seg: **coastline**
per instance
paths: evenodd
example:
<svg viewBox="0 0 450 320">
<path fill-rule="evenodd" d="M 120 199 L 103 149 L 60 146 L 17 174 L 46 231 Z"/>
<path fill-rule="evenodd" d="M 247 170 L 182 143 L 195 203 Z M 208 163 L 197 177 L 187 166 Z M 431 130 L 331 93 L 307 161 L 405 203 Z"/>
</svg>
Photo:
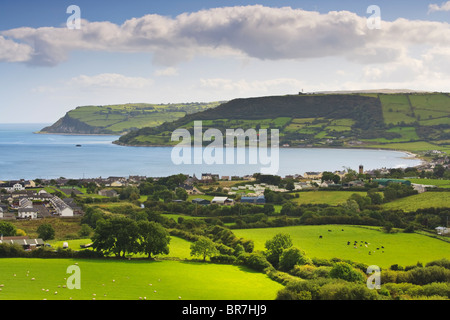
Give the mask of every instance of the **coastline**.
<svg viewBox="0 0 450 320">
<path fill-rule="evenodd" d="M 280 149 L 333 149 L 350 150 L 357 149 L 361 150 L 384 151 L 390 151 L 403 153 L 408 155 L 400 158 L 407 160 L 412 160 L 416 159 L 422 162 L 418 165 L 413 167 L 420 167 L 429 164 L 429 160 L 428 160 L 420 155 L 407 150 L 386 148 L 382 148 L 376 147 L 378 148 L 362 147 L 361 146 L 355 147 L 339 147 L 323 146 L 325 147 L 315 146 L 308 147 L 300 146 L 292 146 L 288 147 L 280 147 Z M 141 145 L 131 145 L 122 143 L 117 140 L 112 142 L 114 144 L 119 146 L 128 147 L 140 147 L 144 148 L 159 147 L 174 147 L 171 145 L 161 145 L 153 144 L 149 145 L 145 144 Z"/>
<path fill-rule="evenodd" d="M 54 133 L 37 131 L 35 132 L 32 133 L 34 134 L 51 135 L 55 135 L 74 136 L 112 136 L 110 137 L 118 136 L 122 136 L 119 134 L 94 134 L 70 133 Z"/>
</svg>

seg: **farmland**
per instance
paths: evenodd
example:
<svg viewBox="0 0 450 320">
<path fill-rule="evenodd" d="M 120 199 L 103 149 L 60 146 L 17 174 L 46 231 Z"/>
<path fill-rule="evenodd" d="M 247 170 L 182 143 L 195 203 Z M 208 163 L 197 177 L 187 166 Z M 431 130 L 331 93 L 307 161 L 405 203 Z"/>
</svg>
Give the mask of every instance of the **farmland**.
<svg viewBox="0 0 450 320">
<path fill-rule="evenodd" d="M 85 134 L 122 134 L 129 131 L 147 127 L 155 127 L 164 123 L 174 121 L 188 114 L 205 110 L 209 108 L 213 108 L 220 104 L 219 102 L 213 102 L 211 103 L 198 103 L 176 104 L 147 104 L 143 103 L 100 106 L 87 106 L 79 107 L 70 111 L 61 119 L 51 126 L 42 129 L 40 133 L 62 133 Z"/>
<path fill-rule="evenodd" d="M 450 196 L 448 193 L 432 192 L 427 192 L 425 193 L 419 194 L 400 199 L 384 204 L 383 207 L 387 209 L 398 209 L 406 211 L 414 211 L 426 208 L 432 208 L 430 207 L 439 208 L 444 208 L 449 206 L 450 200 Z"/>
<path fill-rule="evenodd" d="M 412 265 L 419 261 L 425 263 L 437 259 L 445 258 L 450 259 L 450 244 L 425 236 L 417 234 L 395 233 L 387 234 L 373 228 L 350 226 L 326 225 L 322 226 L 298 226 L 278 228 L 250 229 L 234 230 L 235 234 L 239 237 L 254 239 L 255 250 L 264 250 L 265 242 L 278 233 L 286 233 L 290 235 L 295 246 L 304 250 L 309 257 L 329 259 L 336 257 L 364 263 L 370 265 L 374 264 L 383 267 L 388 267 L 393 264 Z M 358 241 L 357 248 L 353 246 L 354 241 Z M 322 240 L 318 237 L 322 235 Z M 346 243 L 350 241 L 350 246 Z M 368 243 L 367 247 L 364 242 Z"/>
<path fill-rule="evenodd" d="M 120 261 L 95 260 L 51 259 L 1 259 L 0 264 L 0 281 L 4 286 L 0 292 L 0 300 L 70 300 L 137 300 L 141 299 L 152 300 L 216 300 L 220 299 L 233 300 L 269 300 L 274 299 L 278 290 L 283 286 L 271 280 L 266 275 L 236 266 L 174 261 L 148 261 L 142 260 Z M 64 287 L 68 279 L 67 267 L 78 263 L 81 271 L 81 290 L 72 290 Z"/>
</svg>

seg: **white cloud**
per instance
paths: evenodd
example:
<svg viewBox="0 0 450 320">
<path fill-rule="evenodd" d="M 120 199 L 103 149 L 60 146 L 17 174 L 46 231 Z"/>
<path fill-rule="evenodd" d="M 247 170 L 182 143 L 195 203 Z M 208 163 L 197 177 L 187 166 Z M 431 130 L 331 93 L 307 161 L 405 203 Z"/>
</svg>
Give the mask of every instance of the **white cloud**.
<svg viewBox="0 0 450 320">
<path fill-rule="evenodd" d="M 15 42 L 12 40 L 6 39 L 0 35 L 0 62 L 4 61 L 5 62 L 22 62 L 30 60 L 33 50 L 29 45 Z"/>
<path fill-rule="evenodd" d="M 276 95 L 289 93 L 294 94 L 300 92 L 305 85 L 305 83 L 299 80 L 290 78 L 282 78 L 263 80 L 258 80 L 250 81 L 243 79 L 237 80 L 218 78 L 211 79 L 200 79 L 200 89 L 211 91 L 218 93 L 227 95 L 231 97 L 233 96 L 245 97 L 265 95 Z"/>
<path fill-rule="evenodd" d="M 251 6 L 217 8 L 182 14 L 174 18 L 166 17 L 154 14 L 130 19 L 119 25 L 108 22 L 82 22 L 81 30 L 70 30 L 66 28 L 20 28 L 4 31 L 0 33 L 12 39 L 2 46 L 2 51 L 11 50 L 25 43 L 34 48 L 33 54 L 24 55 L 20 60 L 36 65 L 55 65 L 68 59 L 71 52 L 76 50 L 118 52 L 147 52 L 153 54 L 153 62 L 158 65 L 170 67 L 199 55 L 231 55 L 254 58 L 262 60 L 313 59 L 324 57 L 343 57 L 351 61 L 364 64 L 390 62 L 397 61 L 411 46 L 426 44 L 432 46 L 450 46 L 450 27 L 448 23 L 401 19 L 391 22 L 384 21 L 381 30 L 368 30 L 366 18 L 347 11 L 331 12 L 325 14 L 286 7 L 276 8 L 255 5 Z M 447 8 L 446 3 L 440 9 Z"/>
<path fill-rule="evenodd" d="M 438 4 L 431 4 L 429 5 L 429 9 L 428 13 L 431 13 L 441 11 L 450 11 L 450 1 L 446 1 L 448 2 L 443 3 L 439 6 Z"/>
<path fill-rule="evenodd" d="M 112 73 L 106 73 L 93 76 L 82 75 L 73 78 L 68 81 L 68 86 L 75 86 L 83 88 L 89 88 L 93 89 L 104 88 L 132 89 L 141 89 L 149 87 L 153 85 L 154 81 L 150 79 L 139 77 L 128 77 L 120 74 Z"/>
<path fill-rule="evenodd" d="M 157 70 L 154 73 L 154 75 L 158 77 L 163 76 L 174 76 L 178 75 L 178 71 L 177 68 L 173 67 L 168 67 L 168 68 Z"/>
</svg>

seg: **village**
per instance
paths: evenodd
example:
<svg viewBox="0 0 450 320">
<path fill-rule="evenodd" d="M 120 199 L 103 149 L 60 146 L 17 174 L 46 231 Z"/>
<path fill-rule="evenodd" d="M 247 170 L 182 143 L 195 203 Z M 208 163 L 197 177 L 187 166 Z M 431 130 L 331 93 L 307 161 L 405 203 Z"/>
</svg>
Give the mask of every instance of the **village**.
<svg viewBox="0 0 450 320">
<path fill-rule="evenodd" d="M 266 190 L 284 193 L 327 188 L 331 190 L 336 189 L 345 189 L 364 188 L 367 181 L 376 182 L 381 188 L 393 182 L 411 185 L 419 194 L 436 186 L 412 183 L 406 179 L 396 179 L 388 178 L 391 170 L 384 168 L 377 170 L 365 170 L 361 164 L 357 172 L 350 169 L 332 172 L 306 172 L 302 175 L 288 175 L 280 180 L 291 182 L 282 186 L 268 183 L 258 183 L 256 175 L 234 176 L 221 176 L 211 173 L 202 173 L 200 177 L 186 175 L 186 180 L 178 186 L 186 191 L 190 195 L 202 195 L 203 193 L 198 186 L 213 186 L 221 183 L 220 194 L 211 200 L 207 200 L 201 197 L 192 199 L 192 203 L 202 205 L 214 204 L 225 205 L 234 205 L 237 198 L 240 203 L 259 204 L 266 204 L 264 194 Z M 61 218 L 79 216 L 83 214 L 82 208 L 77 203 L 73 197 L 84 194 L 74 185 L 95 185 L 96 194 L 102 197 L 115 198 L 119 195 L 121 189 L 128 186 L 139 186 L 141 182 L 145 181 L 149 178 L 145 176 L 134 176 L 124 177 L 112 176 L 107 178 L 87 178 L 78 180 L 62 178 L 48 180 L 44 179 L 9 181 L 0 181 L 0 219 L 34 219 L 52 217 Z M 429 162 L 416 170 L 423 172 L 432 172 L 436 166 L 442 164 Z M 160 178 L 155 177 L 150 179 L 157 180 Z M 171 201 L 181 201 L 176 198 Z"/>
</svg>

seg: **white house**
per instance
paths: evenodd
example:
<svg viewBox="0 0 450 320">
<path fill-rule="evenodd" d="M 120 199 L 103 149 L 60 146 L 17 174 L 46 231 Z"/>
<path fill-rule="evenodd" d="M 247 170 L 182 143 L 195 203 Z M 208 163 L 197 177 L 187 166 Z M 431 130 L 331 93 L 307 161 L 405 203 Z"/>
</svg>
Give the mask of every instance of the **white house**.
<svg viewBox="0 0 450 320">
<path fill-rule="evenodd" d="M 6 191 L 10 193 L 16 191 L 20 191 L 25 190 L 25 188 L 22 184 L 18 183 L 5 183 L 0 186 L 1 189 L 6 189 Z"/>
<path fill-rule="evenodd" d="M 442 235 L 450 233 L 450 229 L 449 229 L 445 227 L 440 227 L 442 226 L 435 228 L 437 233 L 440 235 Z"/>
<path fill-rule="evenodd" d="M 24 208 L 32 208 L 33 206 L 33 202 L 27 198 L 23 198 L 19 200 L 19 207 Z"/>
<path fill-rule="evenodd" d="M 4 218 L 3 217 L 3 209 L 4 208 L 0 207 L 0 219 Z"/>
<path fill-rule="evenodd" d="M 63 201 L 58 197 L 54 196 L 54 197 L 50 199 L 50 201 L 56 212 L 56 214 L 57 214 L 63 217 L 70 217 L 74 216 L 74 212 L 72 208 L 69 206 Z"/>
<path fill-rule="evenodd" d="M 34 208 L 25 207 L 23 208 L 19 208 L 18 211 L 18 217 L 22 219 L 27 219 L 31 218 L 32 219 L 36 219 L 37 217 L 38 210 Z"/>
</svg>

